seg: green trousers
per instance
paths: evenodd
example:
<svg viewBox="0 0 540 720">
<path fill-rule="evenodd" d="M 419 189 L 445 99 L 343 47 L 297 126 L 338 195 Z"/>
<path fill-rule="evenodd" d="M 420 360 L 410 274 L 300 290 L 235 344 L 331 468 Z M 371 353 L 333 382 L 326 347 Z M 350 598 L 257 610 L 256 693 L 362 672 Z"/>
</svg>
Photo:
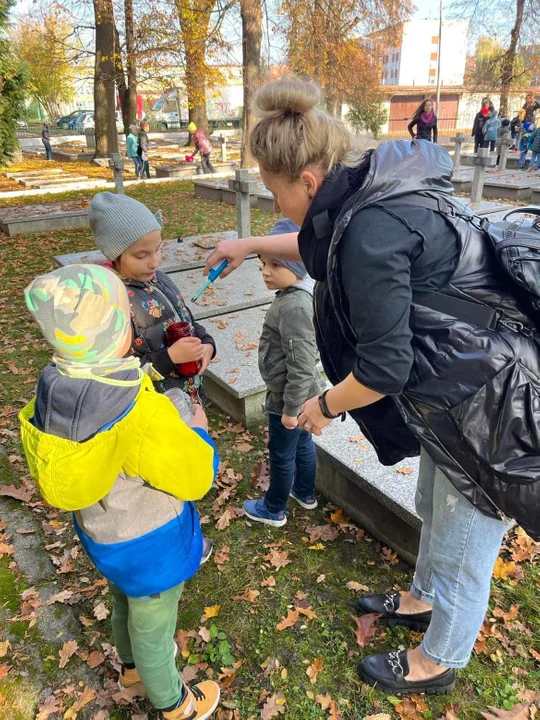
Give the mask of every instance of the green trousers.
<svg viewBox="0 0 540 720">
<path fill-rule="evenodd" d="M 178 612 L 178 605 L 183 589 L 183 583 L 155 596 L 139 598 L 133 598 L 126 595 L 109 581 L 109 588 L 113 599 L 112 626 L 116 647 L 123 664 L 135 665 L 150 701 L 158 709 L 167 709 L 173 707 L 182 697 L 182 680 L 176 667 L 174 639 Z"/>
</svg>

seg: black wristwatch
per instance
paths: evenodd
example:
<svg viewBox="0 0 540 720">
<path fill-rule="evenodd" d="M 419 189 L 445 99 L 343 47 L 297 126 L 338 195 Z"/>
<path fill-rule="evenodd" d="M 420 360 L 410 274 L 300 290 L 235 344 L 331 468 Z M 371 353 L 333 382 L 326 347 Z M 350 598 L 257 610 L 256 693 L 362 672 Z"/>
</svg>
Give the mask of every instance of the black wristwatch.
<svg viewBox="0 0 540 720">
<path fill-rule="evenodd" d="M 326 419 L 336 419 L 340 417 L 342 422 L 345 420 L 346 414 L 345 412 L 338 413 L 337 415 L 334 415 L 330 412 L 326 402 L 326 396 L 329 390 L 325 390 L 318 398 L 319 405 L 321 412 Z"/>
</svg>

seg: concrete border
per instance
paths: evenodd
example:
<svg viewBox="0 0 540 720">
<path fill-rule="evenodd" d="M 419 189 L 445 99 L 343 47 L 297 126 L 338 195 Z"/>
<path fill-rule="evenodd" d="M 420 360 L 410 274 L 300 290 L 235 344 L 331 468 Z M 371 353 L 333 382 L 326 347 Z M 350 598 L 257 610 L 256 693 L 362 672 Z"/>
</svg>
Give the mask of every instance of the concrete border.
<svg viewBox="0 0 540 720">
<path fill-rule="evenodd" d="M 41 216 L 37 215 L 10 219 L 8 214 L 6 219 L 2 219 L 0 214 L 0 229 L 10 236 L 22 234 L 45 232 L 60 228 L 65 229 L 88 226 L 88 209 L 80 209 L 82 210 L 65 211 L 60 215 L 53 215 L 53 214 Z"/>
</svg>

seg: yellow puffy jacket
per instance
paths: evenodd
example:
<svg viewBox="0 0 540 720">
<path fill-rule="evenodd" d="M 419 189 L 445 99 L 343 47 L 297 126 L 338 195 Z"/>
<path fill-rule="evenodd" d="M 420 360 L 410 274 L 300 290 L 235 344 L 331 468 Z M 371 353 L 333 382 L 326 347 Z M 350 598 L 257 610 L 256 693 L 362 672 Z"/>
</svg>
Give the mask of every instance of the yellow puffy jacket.
<svg viewBox="0 0 540 720">
<path fill-rule="evenodd" d="M 28 403 L 19 414 L 23 446 L 32 476 L 36 480 L 43 497 L 51 505 L 67 511 L 81 510 L 96 503 L 109 493 L 119 473 L 123 472 L 133 477 L 139 476 L 153 487 L 186 501 L 202 498 L 212 485 L 218 459 L 212 442 L 204 430 L 194 431 L 181 420 L 176 409 L 169 399 L 155 391 L 149 378 L 145 375 L 132 410 L 111 428 L 82 443 L 69 440 L 39 431 L 30 421 L 34 415 L 35 399 Z"/>
</svg>

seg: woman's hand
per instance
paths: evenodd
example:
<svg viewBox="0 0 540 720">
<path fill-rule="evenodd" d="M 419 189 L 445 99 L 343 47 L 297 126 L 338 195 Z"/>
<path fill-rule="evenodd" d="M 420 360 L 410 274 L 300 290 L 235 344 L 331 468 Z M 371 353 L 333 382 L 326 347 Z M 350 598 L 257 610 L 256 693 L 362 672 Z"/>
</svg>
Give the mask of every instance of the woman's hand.
<svg viewBox="0 0 540 720">
<path fill-rule="evenodd" d="M 204 374 L 209 364 L 213 357 L 214 353 L 214 347 L 212 344 L 208 343 L 203 345 L 204 350 L 203 355 L 201 361 L 201 367 L 198 373 L 199 377 Z"/>
<path fill-rule="evenodd" d="M 205 411 L 200 405 L 196 404 L 194 408 L 193 416 L 191 420 L 188 424 L 191 428 L 196 427 L 201 428 L 208 432 L 208 423 Z"/>
<path fill-rule="evenodd" d="M 282 424 L 286 429 L 293 430 L 298 426 L 298 418 L 293 416 L 289 416 L 283 413 L 281 419 Z"/>
<path fill-rule="evenodd" d="M 298 421 L 300 428 L 319 436 L 322 434 L 323 429 L 333 421 L 324 417 L 320 409 L 318 395 L 317 397 L 312 398 L 304 403 Z"/>
<path fill-rule="evenodd" d="M 195 337 L 189 337 L 185 338 L 181 338 L 168 348 L 168 352 L 171 359 L 175 364 L 180 364 L 189 362 L 202 360 L 204 353 L 204 347 L 202 344 L 200 339 Z"/>
<path fill-rule="evenodd" d="M 220 264 L 226 258 L 229 263 L 228 267 L 221 273 L 220 278 L 224 278 L 241 265 L 244 260 L 251 252 L 248 242 L 249 239 L 241 239 L 237 240 L 225 240 L 220 242 L 207 258 L 203 274 L 207 275 L 210 269 Z"/>
</svg>

